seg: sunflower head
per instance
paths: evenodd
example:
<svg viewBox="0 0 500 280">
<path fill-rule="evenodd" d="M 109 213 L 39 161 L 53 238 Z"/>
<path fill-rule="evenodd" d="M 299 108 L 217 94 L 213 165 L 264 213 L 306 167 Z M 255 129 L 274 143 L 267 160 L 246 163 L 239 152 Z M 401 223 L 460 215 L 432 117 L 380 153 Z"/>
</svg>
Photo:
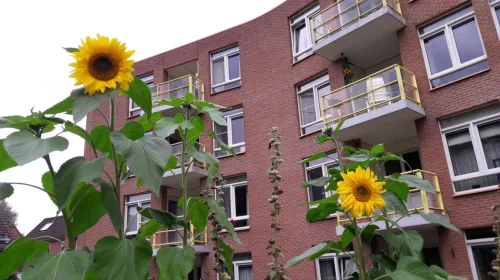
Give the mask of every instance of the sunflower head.
<svg viewBox="0 0 500 280">
<path fill-rule="evenodd" d="M 344 180 L 345 181 L 338 182 L 338 187 L 336 191 L 340 196 L 342 207 L 354 217 L 360 217 L 365 214 L 369 216 L 373 214 L 376 208 L 381 208 L 385 206 L 385 202 L 381 195 L 385 191 L 383 188 L 385 182 L 378 182 L 373 172 L 368 168 L 365 170 L 358 166 L 355 172 L 351 171 L 347 173 L 340 173 Z"/>
<path fill-rule="evenodd" d="M 82 41 L 77 51 L 72 53 L 76 61 L 69 65 L 74 68 L 70 76 L 76 80 L 75 85 L 84 85 L 86 94 L 94 95 L 97 92 L 104 93 L 106 89 L 116 89 L 118 83 L 121 89 L 128 90 L 129 84 L 134 79 L 131 73 L 135 70 L 132 67 L 134 61 L 129 59 L 135 51 L 126 49 L 126 45 L 115 38 L 110 39 L 107 37 L 97 34 L 96 38 L 88 37 Z"/>
</svg>

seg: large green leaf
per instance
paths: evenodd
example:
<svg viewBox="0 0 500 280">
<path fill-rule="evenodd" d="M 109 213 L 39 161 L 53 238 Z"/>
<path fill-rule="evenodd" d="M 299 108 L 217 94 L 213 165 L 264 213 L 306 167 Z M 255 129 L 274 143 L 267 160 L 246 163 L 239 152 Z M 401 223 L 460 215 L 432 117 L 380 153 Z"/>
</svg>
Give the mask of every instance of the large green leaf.
<svg viewBox="0 0 500 280">
<path fill-rule="evenodd" d="M 145 133 L 143 125 L 138 122 L 133 121 L 129 121 L 119 130 L 128 138 L 134 141 L 139 139 L 143 137 Z"/>
<path fill-rule="evenodd" d="M 68 97 L 54 105 L 43 112 L 43 114 L 48 115 L 52 115 L 62 113 L 68 113 L 70 114 L 72 112 L 73 106 L 71 97 Z"/>
<path fill-rule="evenodd" d="M 332 214 L 342 210 L 342 209 L 337 202 L 333 203 L 323 203 L 314 208 L 311 208 L 306 215 L 306 220 L 310 222 L 323 220 L 330 216 Z"/>
<path fill-rule="evenodd" d="M 362 150 L 359 150 L 354 153 L 350 155 L 347 159 L 354 162 L 363 162 L 367 161 L 371 159 L 370 154 L 370 152 Z"/>
<path fill-rule="evenodd" d="M 195 250 L 190 246 L 178 247 L 174 247 L 164 246 L 160 248 L 157 254 L 156 259 L 157 264 L 160 271 L 159 279 L 164 280 L 185 280 L 194 267 L 196 256 Z"/>
<path fill-rule="evenodd" d="M 158 221 L 154 220 L 150 220 L 143 224 L 142 224 L 138 230 L 137 237 L 139 239 L 148 237 L 153 235 L 163 227 Z"/>
<path fill-rule="evenodd" d="M 386 208 L 393 210 L 399 215 L 408 216 L 409 214 L 405 204 L 404 203 L 396 194 L 391 191 L 391 190 L 387 189 L 382 195 L 382 197 L 386 203 Z"/>
<path fill-rule="evenodd" d="M 12 115 L 14 116 L 5 116 L 0 118 L 0 129 L 3 128 L 11 128 L 21 130 L 27 128 L 27 126 L 32 122 L 27 118 L 22 116 L 16 115 Z"/>
<path fill-rule="evenodd" d="M 147 135 L 140 139 L 135 141 L 130 140 L 122 132 L 112 132 L 110 137 L 112 142 L 116 147 L 117 152 L 122 154 L 127 165 L 140 182 L 158 195 L 160 190 L 161 183 L 163 175 L 163 168 L 165 167 L 172 152 L 172 149 L 169 143 L 164 139 L 157 136 Z"/>
<path fill-rule="evenodd" d="M 434 279 L 434 275 L 433 271 L 429 269 L 426 265 L 417 258 L 403 256 L 399 259 L 397 268 L 394 272 L 386 271 L 393 280 L 425 280 Z"/>
<path fill-rule="evenodd" d="M 378 144 L 373 146 L 370 152 L 370 156 L 373 157 L 378 157 L 382 155 L 383 155 L 384 151 L 384 145 L 382 144 Z"/>
<path fill-rule="evenodd" d="M 206 228 L 208 219 L 209 209 L 208 205 L 204 203 L 203 198 L 199 196 L 197 197 L 193 197 L 189 198 L 188 203 L 187 212 L 187 216 L 196 229 L 197 232 L 202 233 Z"/>
<path fill-rule="evenodd" d="M 337 194 L 335 194 L 319 200 L 308 202 L 309 203 L 300 204 L 300 206 L 318 205 L 321 204 L 329 203 L 338 204 L 339 199 L 339 195 Z"/>
<path fill-rule="evenodd" d="M 304 159 L 299 162 L 299 164 L 308 163 L 312 161 L 314 161 L 322 158 L 326 158 L 329 156 L 324 152 L 320 152 L 318 153 L 317 153 L 308 158 Z"/>
<path fill-rule="evenodd" d="M 396 178 L 393 176 L 389 179 L 394 180 L 400 182 L 405 183 L 411 188 L 416 188 L 423 191 L 431 193 L 435 193 L 434 187 L 433 186 L 428 180 L 424 180 L 421 178 L 417 176 L 413 175 L 400 175 L 400 176 Z"/>
<path fill-rule="evenodd" d="M 112 224 L 114 228 L 117 233 L 123 232 L 122 228 L 123 226 L 123 218 L 121 212 L 121 206 L 119 197 L 116 196 L 115 191 L 112 185 L 108 182 L 100 178 L 97 178 L 93 181 L 100 185 L 101 189 L 100 198 L 101 204 L 105 209 L 109 216 Z"/>
<path fill-rule="evenodd" d="M 151 120 L 152 108 L 152 99 L 151 92 L 149 88 L 141 79 L 135 77 L 134 81 L 129 84 L 129 89 L 126 91 L 122 90 L 124 94 L 131 98 L 133 102 L 137 104 L 144 112 L 148 120 Z"/>
<path fill-rule="evenodd" d="M 112 148 L 111 147 L 110 132 L 108 127 L 101 125 L 102 126 L 98 126 L 94 127 L 90 133 L 90 136 L 95 146 L 95 148 L 103 153 L 106 153 L 111 154 L 111 153 Z"/>
<path fill-rule="evenodd" d="M 321 252 L 326 251 L 330 248 L 330 243 L 328 242 L 324 242 L 319 244 L 318 244 L 311 248 L 307 250 L 303 253 L 298 256 L 294 257 L 288 261 L 286 265 L 285 266 L 286 268 L 295 266 L 304 260 L 309 259 L 314 255 L 316 255 Z"/>
<path fill-rule="evenodd" d="M 101 93 L 97 93 L 93 95 L 84 94 L 84 87 L 73 90 L 71 93 L 71 97 L 73 109 L 73 119 L 75 124 L 82 120 L 88 113 L 94 110 L 100 106 L 104 101 L 108 100 L 116 95 L 117 90 L 107 91 L 103 94 Z"/>
<path fill-rule="evenodd" d="M 320 178 L 313 179 L 306 182 L 303 182 L 300 187 L 303 188 L 309 187 L 312 186 L 323 187 L 329 183 L 330 179 L 329 177 L 318 177 Z"/>
<path fill-rule="evenodd" d="M 98 241 L 96 244 L 94 254 L 94 262 L 97 279 L 118 279 L 145 280 L 149 272 L 149 266 L 152 255 L 152 249 L 150 243 L 144 239 L 119 240 L 111 236 L 106 236 Z"/>
<path fill-rule="evenodd" d="M 9 155 L 5 150 L 4 145 L 4 140 L 2 139 L 0 139 L 0 172 L 16 166 L 17 166 L 17 164 Z"/>
<path fill-rule="evenodd" d="M 431 223 L 438 224 L 454 231 L 461 233 L 460 230 L 450 223 L 448 219 L 443 216 L 439 215 L 433 215 L 425 214 L 424 212 L 417 210 L 420 215 L 426 220 Z"/>
<path fill-rule="evenodd" d="M 52 175 L 50 171 L 48 171 L 43 174 L 41 179 L 42 181 L 42 185 L 45 190 L 51 193 L 54 193 L 54 188 L 53 179 Z M 51 195 L 48 195 L 49 197 L 56 206 L 57 206 L 57 202 L 55 197 Z"/>
<path fill-rule="evenodd" d="M 49 242 L 31 239 L 21 236 L 8 246 L 0 255 L 0 279 L 4 279 L 11 275 L 15 271 L 31 256 L 36 253 L 41 252 L 47 252 L 49 248 Z"/>
<path fill-rule="evenodd" d="M 162 113 L 160 112 L 153 112 L 151 115 L 151 120 L 148 120 L 147 115 L 142 115 L 139 120 L 139 123 L 143 126 L 144 130 L 144 131 L 148 131 L 152 130 L 154 125 L 161 119 L 162 119 Z"/>
<path fill-rule="evenodd" d="M 69 160 L 62 164 L 59 170 L 54 177 L 54 191 L 57 203 L 60 209 L 64 208 L 75 189 L 80 182 L 88 182 L 98 177 L 105 166 L 107 155 L 104 155 L 91 162 L 87 162 L 84 157 L 76 157 Z"/>
<path fill-rule="evenodd" d="M 188 155 L 192 157 L 198 161 L 201 162 L 213 165 L 217 165 L 219 164 L 219 160 L 215 157 L 213 153 L 209 152 L 200 152 L 192 145 L 187 147 L 187 151 Z"/>
<path fill-rule="evenodd" d="M 89 264 L 89 252 L 82 250 L 76 251 L 66 251 L 56 254 L 52 254 L 45 252 L 41 253 L 37 253 L 31 256 L 23 267 L 23 273 L 22 275 L 23 279 L 44 280 L 83 280 Z"/>
<path fill-rule="evenodd" d="M 213 121 L 218 124 L 222 126 L 227 126 L 227 122 L 219 108 L 211 107 L 202 107 L 198 106 L 198 111 L 201 113 L 207 114 L 210 118 Z"/>
<path fill-rule="evenodd" d="M 83 139 L 93 148 L 94 148 L 94 144 L 92 139 L 90 135 L 88 134 L 86 130 L 77 125 L 76 125 L 71 122 L 68 121 L 64 123 L 64 130 L 65 132 L 69 132 L 81 137 Z"/>
<path fill-rule="evenodd" d="M 137 209 L 142 213 L 140 214 L 150 219 L 153 219 L 157 221 L 161 224 L 166 228 L 173 226 L 178 224 L 178 221 L 177 216 L 167 211 L 165 211 L 157 209 L 147 208 L 143 208 L 137 207 Z"/>
<path fill-rule="evenodd" d="M 66 150 L 68 146 L 68 142 L 65 138 L 58 136 L 42 139 L 38 138 L 28 131 L 20 131 L 10 134 L 4 141 L 4 145 L 5 149 L 11 158 L 20 165 L 23 165 L 33 161 L 55 151 L 62 151 Z"/>
<path fill-rule="evenodd" d="M 421 250 L 423 246 L 423 239 L 419 233 L 413 230 L 409 230 L 399 234 L 395 234 L 390 231 L 385 231 L 378 233 L 383 237 L 392 248 L 394 248 L 399 256 L 419 256 Z"/>
<path fill-rule="evenodd" d="M 380 228 L 377 225 L 371 224 L 364 227 L 361 232 L 361 238 L 364 244 L 371 244 L 371 242 L 375 233 L 376 230 Z"/>
<path fill-rule="evenodd" d="M 163 138 L 169 137 L 171 135 L 175 133 L 179 126 L 179 123 L 173 118 L 163 118 L 156 122 L 154 126 L 155 132 L 157 135 Z"/>
<path fill-rule="evenodd" d="M 409 193 L 409 188 L 407 184 L 400 182 L 392 180 L 387 180 L 385 184 L 384 185 L 386 189 L 388 189 L 398 196 L 399 198 L 405 202 L 407 202 L 408 197 Z"/>
<path fill-rule="evenodd" d="M 218 241 L 217 243 L 220 249 L 221 248 L 223 250 L 222 255 L 224 262 L 225 263 L 230 274 L 233 275 L 234 272 L 232 271 L 234 270 L 233 263 L 234 250 L 228 245 L 223 241 Z"/>
<path fill-rule="evenodd" d="M 378 263 L 386 270 L 392 271 L 396 270 L 397 266 L 397 262 L 394 260 L 384 252 L 381 252 L 383 253 L 377 255 L 371 254 L 370 256 L 374 263 Z"/>
<path fill-rule="evenodd" d="M 101 193 L 97 191 L 93 185 L 82 183 L 80 183 L 72 196 L 68 206 L 68 209 L 71 214 L 71 220 L 70 225 L 72 229 L 72 234 L 76 236 L 84 232 L 88 229 L 95 225 L 106 212 L 100 201 Z"/>
<path fill-rule="evenodd" d="M 235 242 L 241 245 L 242 245 L 242 243 L 239 239 L 236 233 L 232 224 L 231 224 L 226 216 L 225 212 L 214 199 L 207 199 L 207 202 L 211 212 L 214 213 L 217 219 L 221 225 L 231 236 Z"/>
<path fill-rule="evenodd" d="M 0 201 L 1 201 L 9 197 L 13 194 L 14 190 L 12 185 L 8 183 L 0 183 Z"/>
<path fill-rule="evenodd" d="M 347 248 L 348 245 L 354 240 L 355 236 L 354 228 L 352 227 L 345 227 L 345 228 L 342 234 L 341 241 L 342 248 Z"/>
</svg>

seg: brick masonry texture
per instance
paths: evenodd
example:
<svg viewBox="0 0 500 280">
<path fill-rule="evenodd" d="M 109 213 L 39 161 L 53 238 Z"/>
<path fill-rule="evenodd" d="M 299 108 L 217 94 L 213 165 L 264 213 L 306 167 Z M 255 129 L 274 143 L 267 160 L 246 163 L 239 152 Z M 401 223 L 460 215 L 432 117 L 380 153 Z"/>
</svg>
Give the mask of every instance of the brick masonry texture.
<svg viewBox="0 0 500 280">
<path fill-rule="evenodd" d="M 295 85 L 320 73 L 328 73 L 332 90 L 343 86 L 341 62 L 332 62 L 316 55 L 311 56 L 297 63 L 293 64 L 289 18 L 314 2 L 307 0 L 289 0 L 267 13 L 249 22 L 141 61 L 135 64 L 135 76 L 153 73 L 155 84 L 166 81 L 168 69 L 193 60 L 197 60 L 200 79 L 205 83 L 205 100 L 225 106 L 242 105 L 244 109 L 244 117 L 246 152 L 240 155 L 221 159 L 221 168 L 226 176 L 245 173 L 248 177 L 250 229 L 238 232 L 244 246 L 232 244 L 237 252 L 252 252 L 254 279 L 264 279 L 268 272 L 267 265 L 270 259 L 265 248 L 272 231 L 270 227 L 270 207 L 267 200 L 271 193 L 271 186 L 268 182 L 267 171 L 269 165 L 268 134 L 271 127 L 278 126 L 282 135 L 281 151 L 285 160 L 283 167 L 283 211 L 280 218 L 284 228 L 280 236 L 283 252 L 288 259 L 325 240 L 335 239 L 336 218 L 310 223 L 304 219 L 308 208 L 297 206 L 307 201 L 307 191 L 298 187 L 305 179 L 304 168 L 296 162 L 317 152 L 333 150 L 328 144 L 316 145 L 313 141 L 318 133 L 301 137 Z M 430 90 L 417 31 L 418 25 L 426 22 L 465 2 L 456 0 L 423 0 L 415 1 L 401 0 L 402 10 L 407 23 L 406 27 L 398 32 L 399 44 L 404 67 L 415 73 L 419 88 L 421 100 L 428 116 L 416 123 L 424 169 L 438 173 L 444 201 L 452 223 L 461 229 L 492 225 L 489 207 L 494 203 L 495 193 L 491 192 L 455 197 L 441 140 L 437 117 L 449 115 L 485 102 L 499 99 L 500 94 L 496 86 L 500 81 L 500 44 L 487 0 L 473 0 L 472 3 L 485 47 L 491 70 L 435 90 Z M 240 49 L 242 86 L 238 88 L 210 95 L 210 52 L 238 43 Z M 446 270 L 455 275 L 472 279 L 465 243 L 463 236 L 444 229 L 439 229 L 441 257 Z M 78 238 L 78 247 L 86 245 L 92 248 L 99 239 L 114 232 L 107 215 L 94 227 Z M 286 273 L 295 279 L 315 279 L 316 271 L 313 261 L 288 269 Z M 116 102 L 118 129 L 127 122 L 129 103 L 127 96 L 119 96 Z M 203 254 L 203 279 L 217 279 L 212 269 L 213 260 L 210 254 Z M 144 187 L 136 189 L 136 178 L 130 178 L 122 188 L 123 196 L 148 192 Z M 152 193 L 152 207 L 165 209 L 167 190 L 164 186 L 159 198 Z M 98 113 L 89 113 L 87 120 L 87 131 L 105 122 Z M 209 137 L 202 137 L 201 141 L 210 151 L 213 145 Z M 87 145 L 84 156 L 89 160 L 94 158 Z M 320 0 L 320 7 L 323 9 L 334 2 Z M 159 269 L 151 263 L 151 276 L 157 275 Z M 109 104 L 103 104 L 100 108 L 106 115 L 109 111 Z M 205 119 L 205 127 L 211 127 L 209 120 Z M 109 161 L 106 170 L 112 170 Z M 122 196 L 122 211 L 124 207 Z"/>
</svg>

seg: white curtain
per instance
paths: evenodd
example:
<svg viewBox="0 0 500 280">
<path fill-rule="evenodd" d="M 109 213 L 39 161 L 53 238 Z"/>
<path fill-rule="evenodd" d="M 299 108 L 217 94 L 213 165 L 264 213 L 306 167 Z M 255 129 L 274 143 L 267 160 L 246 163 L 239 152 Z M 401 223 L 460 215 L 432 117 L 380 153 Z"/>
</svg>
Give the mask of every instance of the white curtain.
<svg viewBox="0 0 500 280">
<path fill-rule="evenodd" d="M 321 280 L 335 280 L 337 279 L 336 276 L 335 268 L 334 259 L 329 259 L 327 260 L 320 260 L 319 263 Z"/>
<path fill-rule="evenodd" d="M 239 280 L 251 280 L 253 279 L 252 266 L 250 265 L 243 265 L 239 267 Z"/>
<path fill-rule="evenodd" d="M 218 59 L 213 61 L 213 65 L 212 69 L 213 79 L 212 84 L 215 85 L 222 83 L 225 81 L 224 74 L 224 58 L 222 57 Z"/>
</svg>

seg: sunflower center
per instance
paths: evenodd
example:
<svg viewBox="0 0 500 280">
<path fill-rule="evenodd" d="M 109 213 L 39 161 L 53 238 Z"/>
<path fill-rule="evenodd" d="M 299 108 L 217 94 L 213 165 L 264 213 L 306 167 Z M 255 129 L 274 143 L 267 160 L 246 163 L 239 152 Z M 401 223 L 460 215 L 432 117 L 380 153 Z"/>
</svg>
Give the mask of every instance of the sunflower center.
<svg viewBox="0 0 500 280">
<path fill-rule="evenodd" d="M 115 60 L 106 54 L 98 54 L 91 57 L 89 61 L 89 65 L 88 69 L 90 73 L 94 78 L 99 80 L 106 81 L 113 79 L 118 74 L 119 70 L 118 64 L 115 61 Z"/>
<path fill-rule="evenodd" d="M 361 185 L 357 187 L 354 193 L 354 195 L 357 201 L 365 202 L 369 200 L 370 198 L 370 193 L 367 187 Z"/>
</svg>

